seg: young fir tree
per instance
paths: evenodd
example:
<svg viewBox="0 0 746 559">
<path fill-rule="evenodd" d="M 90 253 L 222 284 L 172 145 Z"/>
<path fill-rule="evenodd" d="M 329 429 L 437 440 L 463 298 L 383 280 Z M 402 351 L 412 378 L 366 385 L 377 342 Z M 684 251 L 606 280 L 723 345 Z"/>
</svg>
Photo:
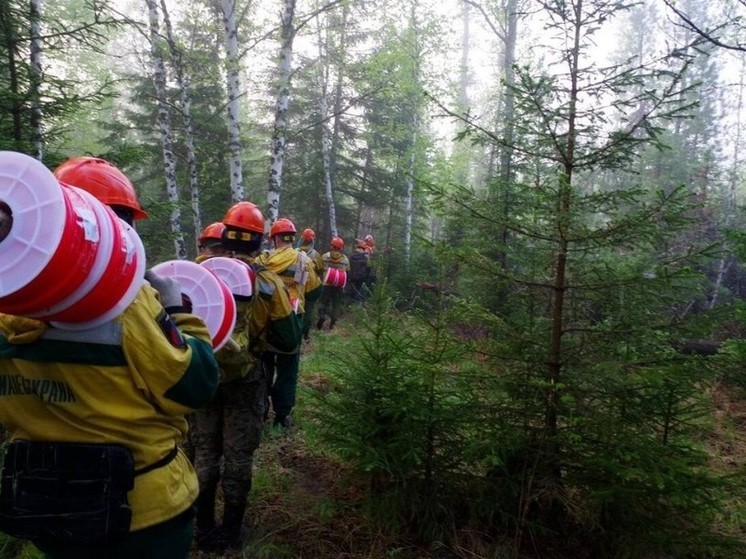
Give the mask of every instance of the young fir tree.
<svg viewBox="0 0 746 559">
<path fill-rule="evenodd" d="M 706 253 L 692 238 L 676 236 L 691 227 L 698 202 L 687 187 L 645 188 L 635 173 L 620 173 L 616 181 L 600 188 L 599 177 L 609 171 L 632 171 L 643 146 L 663 147 L 664 124 L 688 116 L 692 105 L 687 95 L 698 83 L 685 80 L 697 53 L 680 48 L 656 60 L 636 59 L 602 68 L 588 55 L 597 31 L 632 6 L 619 2 L 590 1 L 571 3 L 550 0 L 541 2 L 545 23 L 544 68 L 518 67 L 514 89 L 515 119 L 512 142 L 497 133 L 486 132 L 480 139 L 511 151 L 515 163 L 511 182 L 512 202 L 509 215 L 496 211 L 489 196 L 479 197 L 465 187 L 455 196 L 437 188 L 445 209 L 462 208 L 463 228 L 472 233 L 448 255 L 460 263 L 459 292 L 479 301 L 492 315 L 488 364 L 493 373 L 488 393 L 477 403 L 483 414 L 471 456 L 492 483 L 482 496 L 493 504 L 494 516 L 514 531 L 517 549 L 531 541 L 557 549 L 561 557 L 581 550 L 589 557 L 643 557 L 659 553 L 683 556 L 687 553 L 727 553 L 710 525 L 718 506 L 717 490 L 725 482 L 707 474 L 708 457 L 701 442 L 709 409 L 703 391 L 715 373 L 699 358 L 679 355 L 672 347 L 677 337 L 675 309 L 700 296 L 701 281 L 693 271 Z M 507 245 L 495 247 L 505 229 L 509 232 Z"/>
</svg>

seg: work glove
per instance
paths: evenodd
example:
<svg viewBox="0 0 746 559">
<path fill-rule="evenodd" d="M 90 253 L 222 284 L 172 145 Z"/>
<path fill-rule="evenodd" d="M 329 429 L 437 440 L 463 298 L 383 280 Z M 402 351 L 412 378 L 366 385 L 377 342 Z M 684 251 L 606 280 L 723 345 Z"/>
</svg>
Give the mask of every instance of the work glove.
<svg viewBox="0 0 746 559">
<path fill-rule="evenodd" d="M 174 312 L 178 309 L 183 309 L 184 305 L 182 300 L 182 296 L 180 284 L 176 279 L 169 277 L 159 276 L 150 269 L 145 272 L 145 279 L 149 282 L 152 287 L 158 291 L 160 297 L 160 301 L 163 307 L 170 312 Z"/>
</svg>

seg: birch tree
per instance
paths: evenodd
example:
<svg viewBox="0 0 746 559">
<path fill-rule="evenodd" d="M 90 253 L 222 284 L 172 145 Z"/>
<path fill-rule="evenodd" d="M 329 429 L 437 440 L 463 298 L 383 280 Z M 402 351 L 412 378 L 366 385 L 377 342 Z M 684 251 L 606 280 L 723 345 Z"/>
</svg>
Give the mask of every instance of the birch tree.
<svg viewBox="0 0 746 559">
<path fill-rule="evenodd" d="M 234 203 L 244 200 L 245 194 L 243 184 L 242 149 L 240 119 L 240 64 L 238 32 L 235 0 L 223 0 L 219 7 L 223 23 L 226 53 L 226 78 L 228 102 L 227 107 L 227 119 L 230 137 L 230 163 L 231 195 Z"/>
<path fill-rule="evenodd" d="M 166 94 L 166 71 L 162 53 L 162 41 L 159 29 L 159 14 L 157 0 L 145 0 L 148 9 L 149 23 L 149 32 L 153 70 L 153 83 L 156 95 L 157 111 L 157 123 L 159 128 L 166 186 L 167 198 L 171 206 L 170 223 L 170 229 L 173 239 L 176 258 L 181 259 L 187 259 L 187 253 L 181 226 L 180 200 L 176 174 L 176 163 L 174 153 L 170 114 Z"/>
<path fill-rule="evenodd" d="M 30 84 L 32 141 L 35 148 L 35 157 L 41 161 L 44 154 L 44 139 L 42 120 L 41 95 L 42 79 L 43 79 L 42 68 L 41 16 L 42 0 L 31 0 L 30 5 Z"/>
<path fill-rule="evenodd" d="M 191 113 L 192 95 L 189 77 L 185 74 L 183 62 L 183 54 L 174 37 L 171 21 L 165 0 L 161 0 L 160 4 L 163 15 L 166 32 L 166 39 L 168 43 L 171 61 L 174 69 L 179 90 L 179 108 L 184 124 L 184 136 L 186 147 L 186 159 L 188 170 L 193 227 L 195 239 L 198 239 L 202 230 L 200 204 L 200 191 L 197 158 L 195 148 L 194 130 Z"/>
<path fill-rule="evenodd" d="M 285 0 L 281 16 L 281 43 L 279 57 L 277 97 L 270 159 L 270 168 L 268 184 L 268 209 L 267 222 L 271 225 L 278 217 L 284 161 L 285 158 L 291 71 L 292 67 L 293 45 L 295 34 L 295 0 Z"/>
</svg>

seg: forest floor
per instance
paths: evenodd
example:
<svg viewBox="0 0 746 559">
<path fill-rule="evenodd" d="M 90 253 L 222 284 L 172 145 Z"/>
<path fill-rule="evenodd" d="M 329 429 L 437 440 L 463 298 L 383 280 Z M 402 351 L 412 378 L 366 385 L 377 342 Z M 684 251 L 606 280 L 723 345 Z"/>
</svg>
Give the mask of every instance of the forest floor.
<svg viewBox="0 0 746 559">
<path fill-rule="evenodd" d="M 395 541 L 397 536 L 369 530 L 362 507 L 367 488 L 360 479 L 356 479 L 344 465 L 310 448 L 303 429 L 303 420 L 301 417 L 292 428 L 286 431 L 268 426 L 254 462 L 254 480 L 248 506 L 246 523 L 251 527 L 251 538 L 241 552 L 228 552 L 223 555 L 193 551 L 189 559 L 212 559 L 218 557 L 260 559 L 355 559 L 432 557 Z M 326 380 L 323 374 L 302 366 L 299 399 L 304 390 L 323 390 Z M 304 353 L 309 354 L 313 349 L 313 342 L 304 346 Z M 337 331 L 318 335 L 337 336 Z"/>
</svg>

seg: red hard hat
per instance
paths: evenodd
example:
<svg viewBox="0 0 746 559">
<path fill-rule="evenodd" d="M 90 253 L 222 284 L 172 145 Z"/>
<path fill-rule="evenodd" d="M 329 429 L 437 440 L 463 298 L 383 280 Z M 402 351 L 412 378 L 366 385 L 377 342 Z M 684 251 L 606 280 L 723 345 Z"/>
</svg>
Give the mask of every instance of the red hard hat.
<svg viewBox="0 0 746 559">
<path fill-rule="evenodd" d="M 221 241 L 223 233 L 226 227 L 222 222 L 214 222 L 203 229 L 203 230 L 198 239 L 198 244 L 203 245 L 205 241 L 212 240 Z"/>
<path fill-rule="evenodd" d="M 292 221 L 286 218 L 280 218 L 275 221 L 275 223 L 271 226 L 269 238 L 279 235 L 296 235 L 296 229 Z"/>
<path fill-rule="evenodd" d="M 312 229 L 308 228 L 307 228 L 305 229 L 304 229 L 301 235 L 301 239 L 304 241 L 309 241 L 309 242 L 315 239 L 315 233 Z"/>
<path fill-rule="evenodd" d="M 71 158 L 59 165 L 54 171 L 54 175 L 60 182 L 80 188 L 90 193 L 101 202 L 110 206 L 119 206 L 132 210 L 134 220 L 147 218 L 147 214 L 139 204 L 134 186 L 124 173 L 110 162 L 100 158 L 83 156 Z"/>
<path fill-rule="evenodd" d="M 235 204 L 227 211 L 222 221 L 224 225 L 229 226 L 262 234 L 264 233 L 264 219 L 262 213 L 256 205 L 247 201 L 243 201 Z"/>
<path fill-rule="evenodd" d="M 333 237 L 331 240 L 331 247 L 337 250 L 342 250 L 344 247 L 344 240 L 340 237 Z"/>
</svg>

